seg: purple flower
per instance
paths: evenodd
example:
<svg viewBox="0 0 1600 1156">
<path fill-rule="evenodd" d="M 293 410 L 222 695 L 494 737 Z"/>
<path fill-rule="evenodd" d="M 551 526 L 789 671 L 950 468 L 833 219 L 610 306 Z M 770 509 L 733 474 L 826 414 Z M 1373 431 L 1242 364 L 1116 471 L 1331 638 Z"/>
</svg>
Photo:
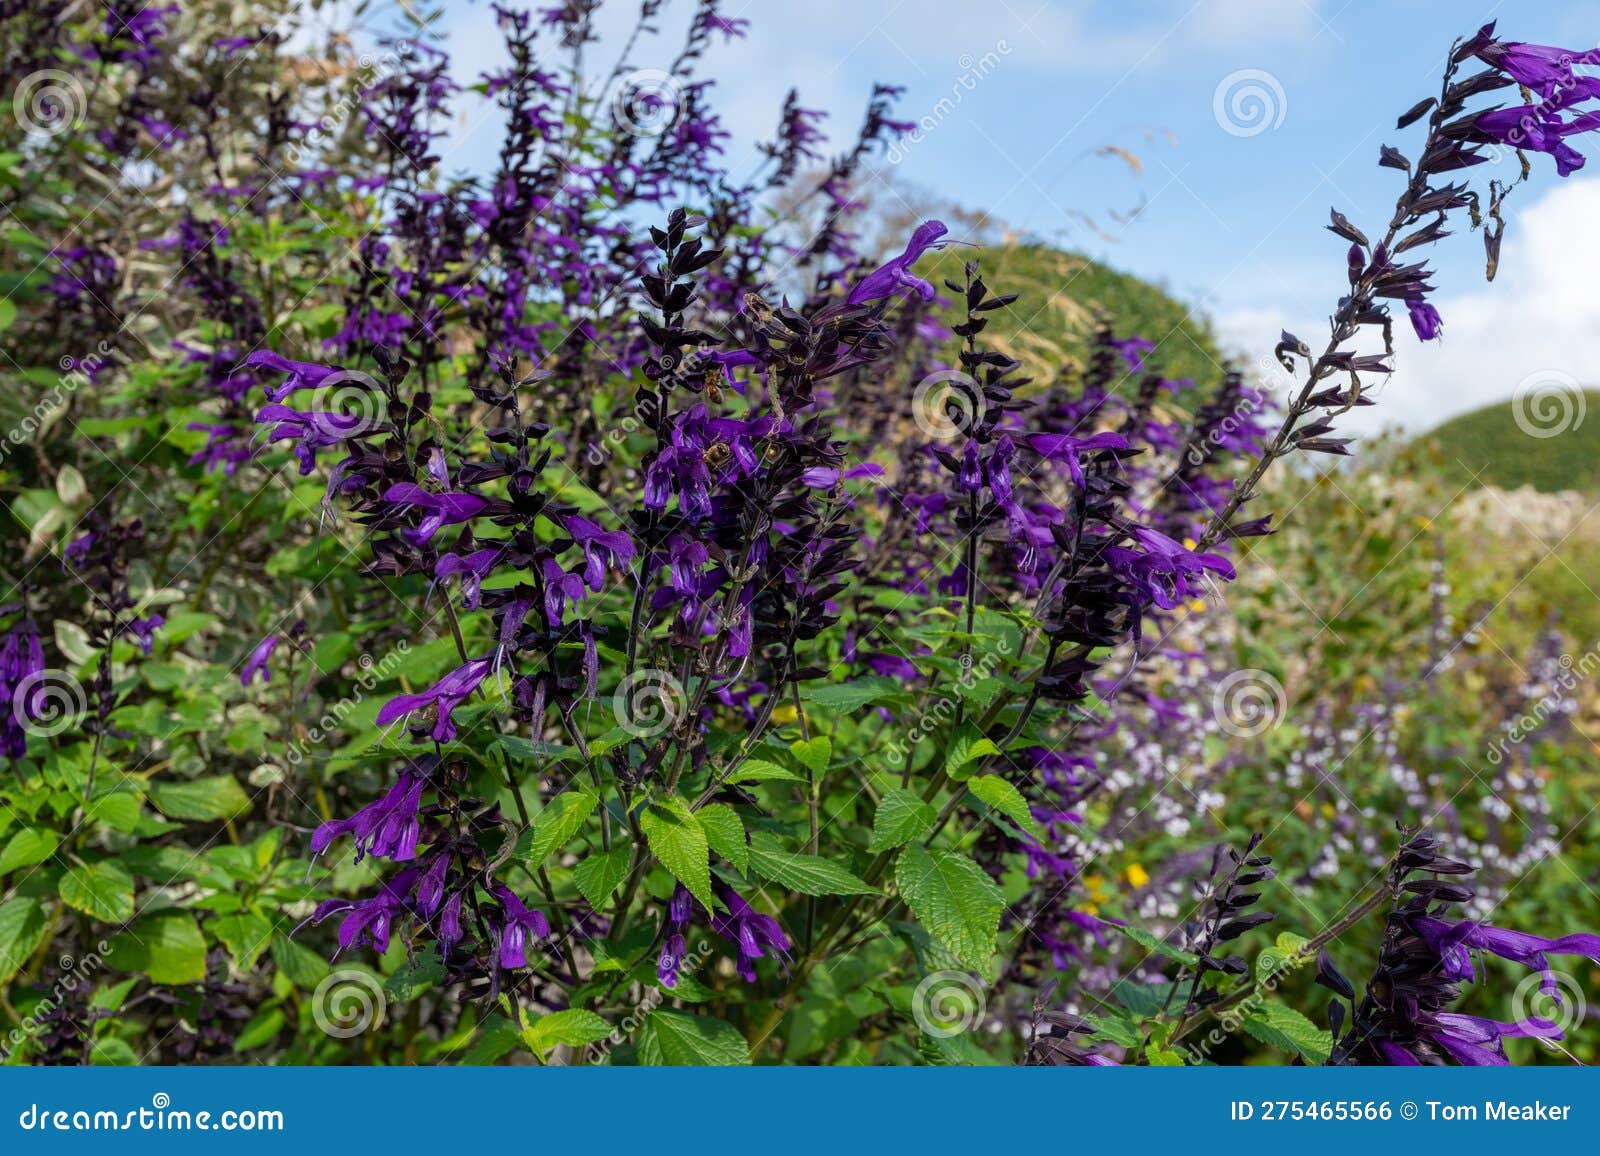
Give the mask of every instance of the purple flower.
<svg viewBox="0 0 1600 1156">
<path fill-rule="evenodd" d="M 258 411 L 254 420 L 259 424 L 270 425 L 267 435 L 269 441 L 292 440 L 299 442 L 294 451 L 301 462 L 300 471 L 302 475 L 310 474 L 315 469 L 315 453 L 319 449 L 338 445 L 382 431 L 385 426 L 356 415 L 318 411 L 301 412 L 279 404 L 269 404 Z"/>
<path fill-rule="evenodd" d="M 339 368 L 292 360 L 272 350 L 256 350 L 243 359 L 242 367 L 252 370 L 266 370 L 286 374 L 286 380 L 276 388 L 268 388 L 266 392 L 269 401 L 277 403 L 298 390 L 320 388 L 331 378 L 341 375 L 345 372 Z"/>
<path fill-rule="evenodd" d="M 766 955 L 766 948 L 785 958 L 793 946 L 775 918 L 755 911 L 731 888 L 720 884 L 716 888 L 717 895 L 727 906 L 727 912 L 712 912 L 710 919 L 713 930 L 738 945 L 737 971 L 746 982 L 755 982 L 757 977 L 753 961 Z"/>
<path fill-rule="evenodd" d="M 936 293 L 935 286 L 911 272 L 911 267 L 928 251 L 951 243 L 939 240 L 949 231 L 942 221 L 928 220 L 919 225 L 902 253 L 862 279 L 850 292 L 846 302 L 851 305 L 861 305 L 885 299 L 903 290 L 916 293 L 923 301 L 931 301 Z"/>
<path fill-rule="evenodd" d="M 481 583 L 503 556 L 503 549 L 499 547 L 482 548 L 465 555 L 447 553 L 441 556 L 435 565 L 435 581 L 442 583 L 452 578 L 459 579 L 463 604 L 468 609 L 478 609 L 481 590 Z"/>
<path fill-rule="evenodd" d="M 1420 916 L 1413 921 L 1414 930 L 1443 958 L 1448 978 L 1470 982 L 1476 974 L 1469 949 L 1477 948 L 1538 971 L 1543 977 L 1541 988 L 1547 995 L 1558 991 L 1548 958 L 1552 954 L 1582 955 L 1600 964 L 1600 935 L 1579 933 L 1553 939 L 1470 921 L 1453 924 L 1430 916 Z"/>
<path fill-rule="evenodd" d="M 686 941 L 683 933 L 692 919 L 694 906 L 691 894 L 680 882 L 675 888 L 669 901 L 666 934 L 657 964 L 657 979 L 665 986 L 671 988 L 676 986 L 680 966 L 687 953 Z"/>
<path fill-rule="evenodd" d="M 485 499 L 472 494 L 456 492 L 430 492 L 411 482 L 399 482 L 390 487 L 383 496 L 383 500 L 405 509 L 414 506 L 430 512 L 413 528 L 409 528 L 403 532 L 405 539 L 417 545 L 426 545 L 444 526 L 463 523 L 477 516 L 489 504 Z"/>
<path fill-rule="evenodd" d="M 1422 342 L 1436 339 L 1442 329 L 1442 320 L 1436 308 L 1420 298 L 1414 298 L 1406 302 L 1411 322 L 1418 337 Z"/>
<path fill-rule="evenodd" d="M 437 712 L 431 734 L 435 741 L 443 743 L 453 740 L 457 734 L 452 717 L 453 710 L 474 693 L 493 668 L 489 657 L 471 660 L 447 674 L 428 690 L 418 693 L 400 695 L 387 702 L 376 717 L 377 726 L 385 726 L 414 711 L 432 708 Z"/>
<path fill-rule="evenodd" d="M 549 938 L 551 931 L 547 917 L 540 910 L 527 908 L 517 896 L 506 887 L 500 886 L 493 891 L 504 907 L 505 921 L 500 933 L 499 963 L 505 969 L 527 967 L 526 946 L 530 935 L 535 941 Z"/>
<path fill-rule="evenodd" d="M 1141 527 L 1134 527 L 1133 534 L 1136 542 L 1145 549 L 1142 554 L 1119 547 L 1109 547 L 1105 552 L 1108 561 L 1121 568 L 1134 583 L 1145 591 L 1150 600 L 1163 609 L 1174 609 L 1191 594 L 1193 582 L 1209 572 L 1231 581 L 1236 572 L 1227 558 L 1211 553 L 1197 553 L 1159 532 Z"/>
<path fill-rule="evenodd" d="M 311 845 L 313 854 L 320 854 L 335 838 L 349 834 L 354 838 L 357 863 L 368 853 L 404 862 L 415 857 L 420 828 L 418 813 L 424 780 L 421 775 L 408 771 L 402 773 L 388 793 L 348 818 L 322 823 L 313 834 Z"/>
<path fill-rule="evenodd" d="M 1123 435 L 1111 432 L 1105 432 L 1082 437 L 1073 435 L 1044 433 L 1028 435 L 1026 439 L 1032 449 L 1048 460 L 1061 461 L 1067 465 L 1073 479 L 1080 487 L 1084 482 L 1084 473 L 1079 459 L 1081 454 L 1108 449 L 1129 449 L 1130 445 Z"/>
<path fill-rule="evenodd" d="M 380 955 L 388 950 L 393 920 L 405 911 L 405 896 L 415 883 L 418 873 L 415 869 L 406 869 L 385 882 L 377 895 L 365 900 L 331 899 L 320 903 L 309 922 L 319 924 L 332 915 L 344 913 L 345 917 L 341 922 L 338 937 L 340 951 L 369 943 Z"/>
<path fill-rule="evenodd" d="M 280 640 L 280 636 L 272 633 L 256 645 L 242 670 L 240 678 L 241 686 L 248 687 L 253 677 L 259 672 L 263 682 L 270 682 L 271 674 L 266 663 Z"/>
<path fill-rule="evenodd" d="M 611 566 L 631 560 L 635 555 L 634 543 L 626 534 L 620 531 L 606 531 L 587 518 L 574 514 L 565 519 L 566 530 L 583 550 L 585 561 L 584 579 L 591 591 L 598 592 L 602 589 L 606 572 Z"/>
</svg>

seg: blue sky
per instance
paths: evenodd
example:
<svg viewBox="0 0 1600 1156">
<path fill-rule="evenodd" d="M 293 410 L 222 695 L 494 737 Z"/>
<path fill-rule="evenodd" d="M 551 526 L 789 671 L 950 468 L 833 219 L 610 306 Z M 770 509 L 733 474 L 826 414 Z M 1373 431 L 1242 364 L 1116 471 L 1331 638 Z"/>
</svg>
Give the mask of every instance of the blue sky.
<svg viewBox="0 0 1600 1156">
<path fill-rule="evenodd" d="M 1380 143 L 1406 148 L 1414 136 L 1394 131 L 1397 113 L 1436 90 L 1440 62 L 1453 37 L 1499 17 L 1503 36 L 1586 49 L 1600 43 L 1600 0 L 1493 3 L 1478 0 L 850 0 L 725 0 L 724 13 L 751 20 L 748 40 L 714 50 L 711 60 L 736 168 L 771 126 L 785 91 L 797 86 L 806 105 L 828 109 L 837 142 L 851 133 L 874 79 L 906 86 L 900 112 L 931 127 L 888 166 L 901 179 L 1162 284 L 1217 325 L 1232 350 L 1256 365 L 1284 326 L 1319 335 L 1342 283 L 1342 245 L 1323 229 L 1331 205 L 1380 233 L 1402 179 L 1375 164 Z M 1362 429 L 1386 419 L 1417 428 L 1510 391 L 1530 373 L 1563 374 L 1600 385 L 1600 300 L 1582 275 L 1600 259 L 1600 163 L 1563 183 L 1541 157 L 1534 184 L 1515 193 L 1500 277 L 1486 288 L 1478 238 L 1459 234 L 1436 249 L 1446 330 L 1442 343 L 1421 349 L 1407 336 L 1379 417 L 1363 414 Z M 452 0 L 444 24 L 463 77 L 502 60 L 484 5 Z M 470 168 L 491 157 L 497 128 L 485 111 L 464 103 L 448 161 Z M 639 68 L 666 63 L 689 0 L 675 0 L 663 22 L 669 35 L 634 53 Z M 1228 95 L 1243 84 L 1265 97 L 1253 112 L 1228 113 Z M 1131 149 L 1143 164 L 1136 178 L 1120 160 L 1095 155 L 1104 145 Z M 632 0 L 612 0 L 601 28 L 618 27 L 631 16 Z M 1106 236 L 1080 223 L 1078 213 L 1097 217 Z M 1127 224 L 1111 216 L 1142 205 Z"/>
</svg>

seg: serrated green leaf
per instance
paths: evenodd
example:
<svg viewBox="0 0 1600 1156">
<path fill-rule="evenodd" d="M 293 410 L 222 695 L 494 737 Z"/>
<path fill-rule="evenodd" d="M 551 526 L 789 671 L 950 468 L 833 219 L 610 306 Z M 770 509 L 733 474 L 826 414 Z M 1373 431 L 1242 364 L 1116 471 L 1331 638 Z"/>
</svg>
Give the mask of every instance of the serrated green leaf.
<svg viewBox="0 0 1600 1156">
<path fill-rule="evenodd" d="M 609 851 L 592 853 L 580 861 L 573 870 L 574 878 L 580 892 L 594 909 L 600 910 L 627 876 L 631 856 L 630 847 L 618 846 Z"/>
<path fill-rule="evenodd" d="M 530 832 L 523 836 L 524 847 L 519 847 L 518 857 L 533 867 L 540 866 L 550 854 L 564 846 L 578 831 L 599 804 L 598 796 L 590 791 L 571 789 L 556 796 L 536 818 Z"/>
<path fill-rule="evenodd" d="M 965 769 L 981 758 L 1002 753 L 993 741 L 983 736 L 971 723 L 963 725 L 952 738 L 946 753 L 944 767 L 953 780 L 962 781 L 966 778 Z"/>
<path fill-rule="evenodd" d="M 73 866 L 64 873 L 59 883 L 59 895 L 66 904 L 103 922 L 122 923 L 132 918 L 134 913 L 134 877 L 122 864 L 115 860 L 103 860 L 98 862 Z"/>
<path fill-rule="evenodd" d="M 532 1051 L 540 1054 L 557 1045 L 577 1047 L 606 1038 L 612 1033 L 612 1026 L 596 1013 L 583 1009 L 567 1009 L 542 1016 L 521 1034 L 524 1042 Z"/>
<path fill-rule="evenodd" d="M 930 803 L 924 802 L 919 794 L 911 790 L 892 788 L 884 793 L 874 816 L 873 834 L 869 849 L 875 851 L 889 850 L 926 835 L 932 830 L 937 818 L 937 811 Z"/>
<path fill-rule="evenodd" d="M 695 815 L 682 800 L 674 797 L 649 807 L 640 817 L 640 824 L 652 854 L 709 911 L 713 908 L 709 867 L 709 844 L 706 833 Z"/>
<path fill-rule="evenodd" d="M 42 828 L 29 828 L 18 831 L 5 845 L 4 850 L 0 852 L 0 877 L 20 868 L 34 865 L 48 859 L 59 846 L 59 840 L 55 832 Z"/>
<path fill-rule="evenodd" d="M 750 866 L 754 873 L 787 889 L 809 896 L 872 894 L 878 890 L 843 867 L 823 857 L 786 850 L 777 838 L 767 833 L 758 832 L 753 836 L 750 851 Z"/>
<path fill-rule="evenodd" d="M 1262 1042 L 1292 1054 L 1297 1053 L 1314 1065 L 1322 1065 L 1329 1057 L 1332 1046 L 1331 1034 L 1319 1028 L 1297 1010 L 1276 1002 L 1268 1002 L 1261 1005 L 1240 1021 L 1240 1026 L 1253 1037 Z"/>
<path fill-rule="evenodd" d="M 775 780 L 784 781 L 804 781 L 803 777 L 780 765 L 766 760 L 756 759 L 748 759 L 739 765 L 732 775 L 724 781 L 730 784 L 742 782 Z"/>
<path fill-rule="evenodd" d="M 1046 835 L 1033 817 L 1026 801 L 1016 786 L 1000 776 L 991 774 L 976 777 L 967 782 L 967 790 L 983 803 L 1009 818 L 1028 834 L 1042 842 Z"/>
<path fill-rule="evenodd" d="M 172 819 L 183 821 L 210 821 L 234 818 L 250 810 L 250 800 L 238 782 L 229 774 L 188 781 L 152 781 L 148 789 L 151 800 L 161 813 Z"/>
<path fill-rule="evenodd" d="M 743 1035 L 733 1025 L 721 1020 L 658 1006 L 647 1018 L 639 1038 L 638 1053 L 641 1063 L 654 1066 L 723 1066 L 750 1064 L 749 1050 Z"/>
<path fill-rule="evenodd" d="M 848 714 L 873 703 L 905 692 L 905 686 L 897 680 L 883 676 L 873 676 L 841 684 L 819 685 L 801 691 L 802 703 L 815 705 L 831 713 Z"/>
<path fill-rule="evenodd" d="M 929 851 L 913 843 L 901 850 L 896 866 L 896 883 L 901 895 L 924 928 L 965 965 L 983 973 L 988 970 L 1004 905 L 1003 893 L 976 862 L 953 852 Z"/>
<path fill-rule="evenodd" d="M 702 807 L 696 814 L 706 834 L 710 848 L 742 873 L 748 869 L 749 851 L 744 824 L 732 807 L 726 804 L 717 803 Z"/>
</svg>

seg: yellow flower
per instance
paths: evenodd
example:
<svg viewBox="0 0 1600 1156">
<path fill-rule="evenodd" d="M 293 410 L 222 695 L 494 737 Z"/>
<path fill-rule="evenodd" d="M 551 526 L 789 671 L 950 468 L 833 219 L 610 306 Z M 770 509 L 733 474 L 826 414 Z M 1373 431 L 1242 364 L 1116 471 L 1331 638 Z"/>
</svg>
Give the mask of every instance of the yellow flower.
<svg viewBox="0 0 1600 1156">
<path fill-rule="evenodd" d="M 1141 864 L 1135 863 L 1125 869 L 1124 876 L 1129 885 L 1136 889 L 1143 887 L 1150 882 L 1150 876 Z"/>
</svg>

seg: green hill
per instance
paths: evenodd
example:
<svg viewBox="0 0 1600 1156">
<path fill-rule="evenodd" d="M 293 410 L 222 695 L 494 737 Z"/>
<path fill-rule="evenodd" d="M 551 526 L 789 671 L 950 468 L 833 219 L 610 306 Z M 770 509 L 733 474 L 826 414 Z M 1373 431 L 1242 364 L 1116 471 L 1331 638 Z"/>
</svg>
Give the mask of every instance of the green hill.
<svg viewBox="0 0 1600 1156">
<path fill-rule="evenodd" d="M 1559 399 L 1568 403 L 1565 422 L 1558 420 L 1563 412 L 1553 397 L 1547 410 L 1532 409 L 1538 428 L 1569 427 L 1549 437 L 1533 437 L 1518 426 L 1515 401 L 1498 402 L 1455 417 L 1416 440 L 1434 453 L 1444 476 L 1459 486 L 1477 479 L 1478 484 L 1512 488 L 1526 485 L 1547 493 L 1563 490 L 1600 491 L 1600 391 L 1590 390 Z"/>
<path fill-rule="evenodd" d="M 1049 382 L 1063 362 L 1082 363 L 1095 327 L 1097 310 L 1108 313 L 1118 336 L 1141 336 L 1158 344 L 1153 364 L 1167 377 L 1216 381 L 1222 357 L 1205 322 L 1193 318 L 1187 308 L 1154 285 L 1080 256 L 1033 243 L 985 248 L 980 254 L 982 276 L 995 294 L 1021 294 L 1012 307 L 992 313 L 984 339 L 1022 361 L 1037 380 Z M 959 282 L 961 263 L 970 258 L 971 250 L 946 250 L 923 271 L 938 280 L 947 277 Z"/>
</svg>

